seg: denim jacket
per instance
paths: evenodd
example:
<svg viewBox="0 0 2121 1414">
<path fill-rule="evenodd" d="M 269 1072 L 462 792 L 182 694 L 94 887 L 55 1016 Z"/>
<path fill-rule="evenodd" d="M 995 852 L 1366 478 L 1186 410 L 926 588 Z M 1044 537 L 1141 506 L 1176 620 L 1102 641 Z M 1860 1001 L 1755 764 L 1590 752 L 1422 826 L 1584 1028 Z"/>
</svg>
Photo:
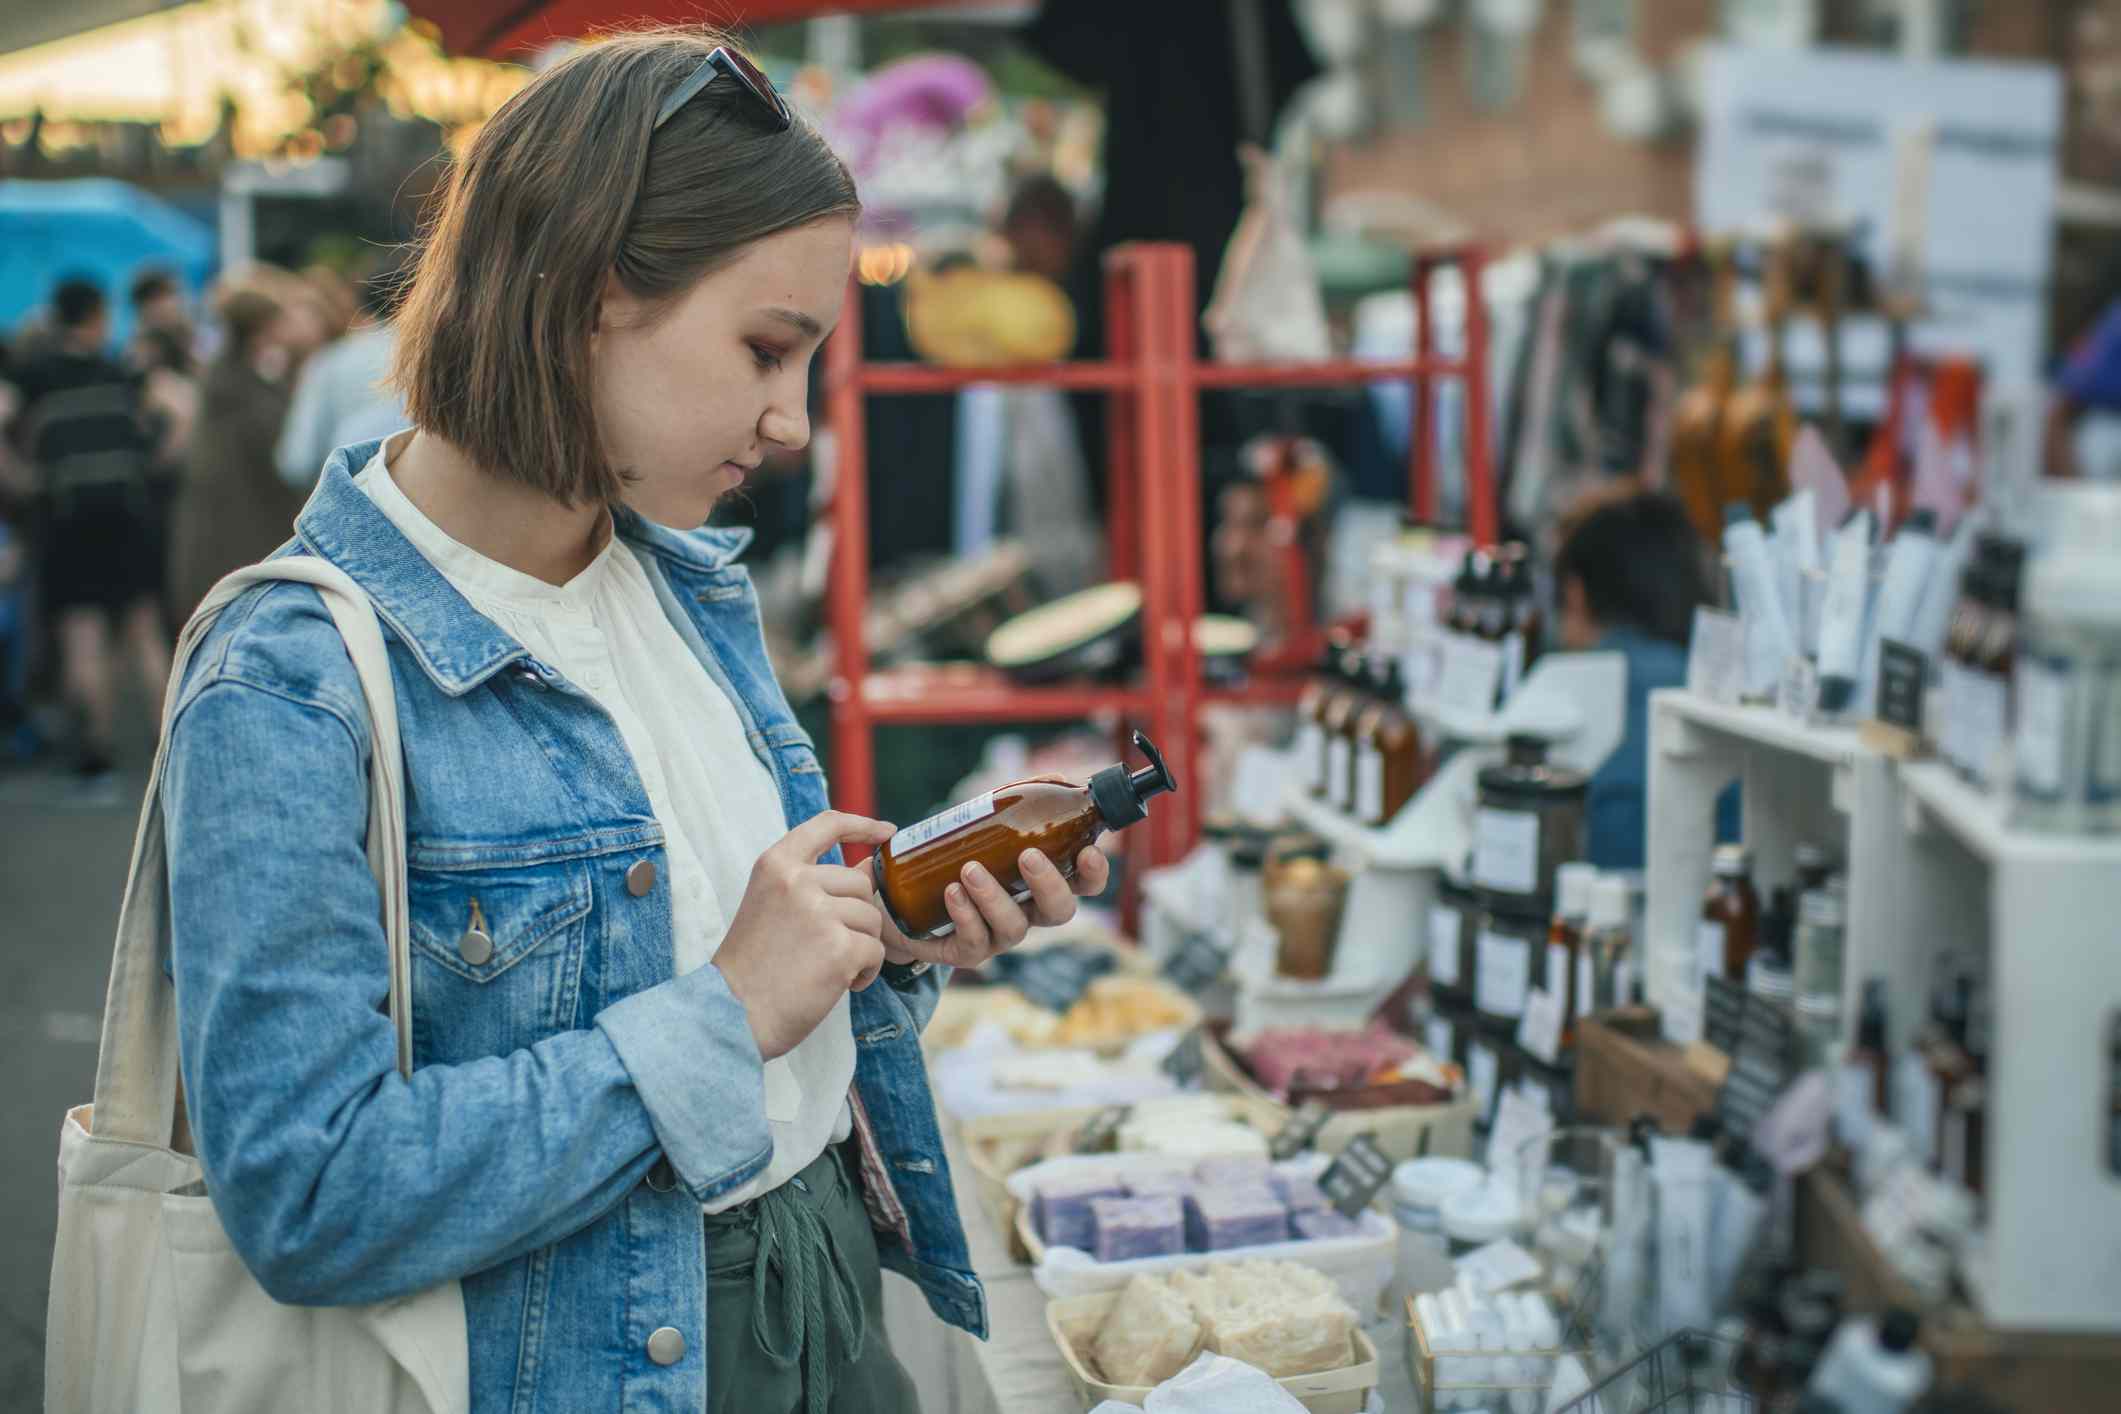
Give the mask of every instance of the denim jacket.
<svg viewBox="0 0 2121 1414">
<path fill-rule="evenodd" d="M 409 1083 L 396 1072 L 379 899 L 365 852 L 369 723 L 353 665 L 315 590 L 289 583 L 262 585 L 233 602 L 193 658 L 174 722 L 164 800 L 171 868 L 171 957 L 189 1119 L 216 1209 L 247 1265 L 278 1301 L 319 1305 L 386 1301 L 453 1277 L 464 1279 L 474 1411 L 704 1410 L 707 1305 L 701 1203 L 752 1179 L 770 1160 L 761 1062 L 740 1004 L 712 965 L 675 978 L 663 833 L 616 726 L 589 696 L 473 610 L 351 481 L 379 443 L 335 451 L 283 554 L 319 554 L 348 572 L 375 601 L 390 653 L 406 771 L 416 1067 Z M 985 1295 L 970 1266 L 918 1040 L 943 976 L 887 967 L 887 980 L 853 995 L 855 1159 L 885 1265 L 912 1278 L 941 1319 L 984 1336 Z M 752 748 L 775 776 L 790 827 L 826 808 L 825 776 L 770 670 L 748 571 L 732 563 L 748 532 L 673 532 L 620 513 L 617 534 L 650 570 L 668 618 L 739 709 Z M 650 1358 L 650 1336 L 667 1326 L 684 1338 L 673 1364 Z M 492 947 L 459 951 L 476 903 Z"/>
</svg>

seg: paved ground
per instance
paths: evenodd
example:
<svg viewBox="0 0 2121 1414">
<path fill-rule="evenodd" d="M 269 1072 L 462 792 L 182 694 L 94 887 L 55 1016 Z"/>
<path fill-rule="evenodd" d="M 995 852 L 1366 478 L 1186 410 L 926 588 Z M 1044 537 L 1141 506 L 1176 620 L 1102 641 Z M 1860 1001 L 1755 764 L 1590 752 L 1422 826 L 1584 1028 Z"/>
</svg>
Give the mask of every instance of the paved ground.
<svg viewBox="0 0 2121 1414">
<path fill-rule="evenodd" d="M 56 1206 L 56 1149 L 63 1111 L 90 1098 L 110 953 L 144 772 L 135 768 L 113 802 L 87 804 L 63 776 L 0 773 L 0 1137 L 0 1206 L 9 1216 L 0 1226 L 0 1410 L 41 1407 L 43 1334 Z"/>
</svg>

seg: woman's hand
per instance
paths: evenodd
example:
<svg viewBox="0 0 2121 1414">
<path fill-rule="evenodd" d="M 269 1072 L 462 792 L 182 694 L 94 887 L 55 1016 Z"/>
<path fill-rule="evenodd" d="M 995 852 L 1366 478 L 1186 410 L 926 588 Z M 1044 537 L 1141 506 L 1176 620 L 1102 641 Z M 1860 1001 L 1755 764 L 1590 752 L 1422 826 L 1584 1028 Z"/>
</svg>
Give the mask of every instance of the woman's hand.
<svg viewBox="0 0 2121 1414">
<path fill-rule="evenodd" d="M 924 941 L 906 939 L 885 915 L 881 946 L 886 961 L 903 965 L 918 961 L 975 969 L 994 956 L 1020 944 L 1032 926 L 1054 926 L 1068 922 L 1075 914 L 1077 897 L 1093 897 L 1105 891 L 1110 879 L 1109 861 L 1101 849 L 1091 845 L 1077 855 L 1073 881 L 1063 876 L 1058 867 L 1037 849 L 1025 849 L 1018 864 L 1031 895 L 1024 904 L 1017 903 L 994 877 L 978 863 L 967 863 L 958 880 L 946 888 L 943 902 L 956 930 L 948 936 Z"/>
<path fill-rule="evenodd" d="M 847 992 L 865 989 L 885 961 L 880 939 L 886 925 L 867 870 L 820 863 L 818 858 L 840 842 L 881 846 L 893 836 L 895 826 L 839 811 L 825 811 L 796 827 L 762 854 L 751 870 L 743 898 L 714 960 L 744 1008 L 762 1058 L 770 1060 L 787 1053 L 816 1027 Z"/>
</svg>

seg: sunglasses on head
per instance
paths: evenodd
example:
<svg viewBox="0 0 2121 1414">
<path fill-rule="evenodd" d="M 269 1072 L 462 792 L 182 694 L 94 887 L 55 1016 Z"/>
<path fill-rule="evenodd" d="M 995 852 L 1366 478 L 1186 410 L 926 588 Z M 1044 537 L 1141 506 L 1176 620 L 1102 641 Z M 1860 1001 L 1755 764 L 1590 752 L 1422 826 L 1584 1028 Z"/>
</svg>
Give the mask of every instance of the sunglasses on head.
<svg viewBox="0 0 2121 1414">
<path fill-rule="evenodd" d="M 792 116 L 786 103 L 763 72 L 741 53 L 717 46 L 661 106 L 651 130 L 658 130 L 680 110 L 718 77 L 729 77 L 749 94 L 775 131 L 787 131 L 792 125 Z"/>
</svg>

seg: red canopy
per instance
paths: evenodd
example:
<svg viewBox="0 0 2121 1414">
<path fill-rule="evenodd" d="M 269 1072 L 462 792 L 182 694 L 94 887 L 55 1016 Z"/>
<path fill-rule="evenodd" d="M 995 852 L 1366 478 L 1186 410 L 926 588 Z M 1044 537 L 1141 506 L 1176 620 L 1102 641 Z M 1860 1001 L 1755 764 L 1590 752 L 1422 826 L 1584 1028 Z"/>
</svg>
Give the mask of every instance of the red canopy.
<svg viewBox="0 0 2121 1414">
<path fill-rule="evenodd" d="M 837 13 L 869 13 L 967 2 L 963 0 L 405 0 L 405 8 L 413 17 L 430 21 L 440 29 L 444 50 L 452 55 L 523 61 L 548 42 L 583 35 L 595 29 L 637 22 L 684 23 L 712 22 L 727 27 L 750 27 Z"/>
</svg>

